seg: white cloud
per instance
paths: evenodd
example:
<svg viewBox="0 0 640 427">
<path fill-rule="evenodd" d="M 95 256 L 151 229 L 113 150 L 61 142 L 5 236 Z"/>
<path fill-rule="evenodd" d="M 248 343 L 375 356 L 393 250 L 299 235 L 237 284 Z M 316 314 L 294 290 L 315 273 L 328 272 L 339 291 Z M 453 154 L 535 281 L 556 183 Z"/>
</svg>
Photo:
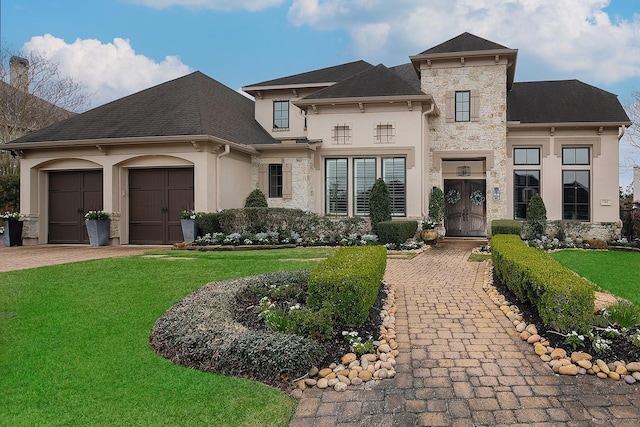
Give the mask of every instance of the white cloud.
<svg viewBox="0 0 640 427">
<path fill-rule="evenodd" d="M 245 10 L 253 12 L 263 10 L 272 7 L 281 5 L 285 0 L 196 0 L 128 0 L 131 2 L 158 9 L 164 9 L 174 6 L 185 7 L 191 9 L 206 9 L 227 11 L 234 10 Z"/>
<path fill-rule="evenodd" d="M 166 56 L 163 61 L 157 62 L 143 55 L 136 53 L 128 40 L 117 38 L 111 43 L 106 43 L 93 39 L 77 39 L 72 43 L 68 43 L 47 33 L 46 35 L 33 37 L 22 47 L 27 51 L 35 51 L 48 60 L 58 64 L 58 69 L 62 74 L 71 76 L 76 82 L 86 87 L 91 99 L 90 104 L 94 107 L 130 94 L 155 85 L 188 74 L 192 70 L 175 56 Z"/>
<path fill-rule="evenodd" d="M 609 16 L 605 9 L 611 0 L 567 0 L 559 1 L 537 0 L 397 0 L 391 8 L 386 0 L 293 0 L 288 17 L 293 25 L 306 25 L 323 30 L 343 29 L 352 35 L 354 49 L 365 59 L 376 62 L 386 62 L 389 58 L 379 57 L 397 51 L 393 46 L 413 47 L 415 51 L 402 53 L 406 56 L 422 51 L 466 31 L 510 47 L 519 49 L 519 56 L 527 58 L 527 62 L 554 70 L 551 74 L 585 78 L 610 85 L 628 78 L 640 76 L 640 13 L 623 18 Z"/>
</svg>

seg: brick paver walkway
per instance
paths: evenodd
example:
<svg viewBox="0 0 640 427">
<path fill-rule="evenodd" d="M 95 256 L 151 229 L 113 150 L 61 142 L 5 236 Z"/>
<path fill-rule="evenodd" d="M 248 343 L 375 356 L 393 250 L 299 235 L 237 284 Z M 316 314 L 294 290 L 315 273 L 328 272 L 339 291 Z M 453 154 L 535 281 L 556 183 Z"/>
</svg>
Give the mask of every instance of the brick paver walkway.
<svg viewBox="0 0 640 427">
<path fill-rule="evenodd" d="M 448 241 L 432 248 L 411 260 L 389 259 L 385 280 L 396 285 L 398 293 L 397 332 L 401 353 L 397 360 L 397 377 L 370 385 L 366 384 L 340 393 L 332 390 L 306 389 L 289 427 L 384 426 L 640 426 L 640 393 L 637 387 L 610 380 L 602 380 L 589 376 L 567 377 L 556 376 L 533 352 L 532 347 L 520 340 L 513 326 L 482 290 L 486 264 L 467 262 L 470 251 L 478 242 Z"/>
</svg>

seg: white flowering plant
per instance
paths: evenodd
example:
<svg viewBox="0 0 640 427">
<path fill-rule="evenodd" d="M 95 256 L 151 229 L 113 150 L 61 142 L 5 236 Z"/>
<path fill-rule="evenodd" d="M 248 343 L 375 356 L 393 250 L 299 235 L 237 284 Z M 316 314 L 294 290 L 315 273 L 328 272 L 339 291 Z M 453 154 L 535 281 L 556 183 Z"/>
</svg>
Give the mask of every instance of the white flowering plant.
<svg viewBox="0 0 640 427">
<path fill-rule="evenodd" d="M 86 220 L 104 220 L 109 219 L 109 213 L 101 210 L 89 210 L 84 216 Z"/>
<path fill-rule="evenodd" d="M 584 343 L 585 338 L 584 335 L 579 334 L 575 331 L 571 331 L 571 332 L 567 334 L 565 338 L 564 343 L 571 346 L 573 350 L 577 350 L 579 348 L 584 348 L 585 346 L 585 341 Z"/>
<path fill-rule="evenodd" d="M 20 214 L 17 212 L 11 212 L 7 211 L 3 213 L 0 213 L 0 219 L 8 221 L 18 221 L 20 218 Z"/>
<path fill-rule="evenodd" d="M 354 331 L 342 331 L 342 334 L 349 343 L 351 350 L 358 355 L 361 355 L 374 352 L 374 346 L 370 335 L 367 340 L 363 342 L 362 337 L 358 336 L 358 332 Z"/>
<path fill-rule="evenodd" d="M 183 210 L 181 213 L 181 219 L 189 219 L 193 220 L 197 219 L 200 215 L 201 214 L 193 210 Z"/>
</svg>

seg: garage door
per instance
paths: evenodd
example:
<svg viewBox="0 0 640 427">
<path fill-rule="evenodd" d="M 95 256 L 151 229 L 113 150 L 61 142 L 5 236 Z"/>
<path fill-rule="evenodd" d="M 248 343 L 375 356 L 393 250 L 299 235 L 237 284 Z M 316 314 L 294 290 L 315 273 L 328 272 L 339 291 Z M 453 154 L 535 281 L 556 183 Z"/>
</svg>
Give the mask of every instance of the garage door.
<svg viewBox="0 0 640 427">
<path fill-rule="evenodd" d="M 180 214 L 182 210 L 194 209 L 194 181 L 193 168 L 169 168 L 165 169 L 129 169 L 129 241 L 133 244 L 168 244 L 183 241 L 180 219 Z"/>
<path fill-rule="evenodd" d="M 90 171 L 79 171 L 49 172 L 49 222 L 48 243 L 57 244 L 74 244 L 89 243 L 84 220 L 84 214 L 90 210 L 101 210 L 103 206 L 103 176 L 101 170 L 92 170 Z"/>
</svg>

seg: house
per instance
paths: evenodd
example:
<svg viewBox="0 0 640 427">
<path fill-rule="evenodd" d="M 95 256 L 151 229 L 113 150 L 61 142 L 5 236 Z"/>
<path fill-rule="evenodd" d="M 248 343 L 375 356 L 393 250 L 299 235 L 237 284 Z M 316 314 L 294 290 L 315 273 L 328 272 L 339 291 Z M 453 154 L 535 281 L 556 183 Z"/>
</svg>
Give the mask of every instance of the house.
<svg viewBox="0 0 640 427">
<path fill-rule="evenodd" d="M 487 236 L 492 219 L 525 218 L 527 202 L 534 193 L 541 193 L 550 220 L 578 220 L 590 225 L 594 237 L 606 232 L 603 223 L 618 223 L 618 142 L 623 129 L 631 123 L 615 95 L 576 80 L 514 83 L 517 51 L 466 32 L 412 57 L 409 63 L 393 67 L 358 61 L 248 85 L 242 89 L 256 100 L 252 101 L 198 71 L 102 106 L 13 141 L 7 146 L 21 155 L 21 209 L 29 224 L 25 244 L 81 242 L 82 214 L 91 208 L 111 211 L 113 244 L 169 243 L 181 240 L 179 217 L 180 210 L 214 211 L 241 206 L 252 188 L 261 188 L 270 206 L 298 208 L 328 215 L 349 216 L 368 214 L 368 192 L 376 178 L 383 177 L 390 190 L 393 218 L 421 219 L 427 215 L 429 195 L 433 187 L 444 188 L 447 202 L 446 228 L 448 236 Z"/>
</svg>

